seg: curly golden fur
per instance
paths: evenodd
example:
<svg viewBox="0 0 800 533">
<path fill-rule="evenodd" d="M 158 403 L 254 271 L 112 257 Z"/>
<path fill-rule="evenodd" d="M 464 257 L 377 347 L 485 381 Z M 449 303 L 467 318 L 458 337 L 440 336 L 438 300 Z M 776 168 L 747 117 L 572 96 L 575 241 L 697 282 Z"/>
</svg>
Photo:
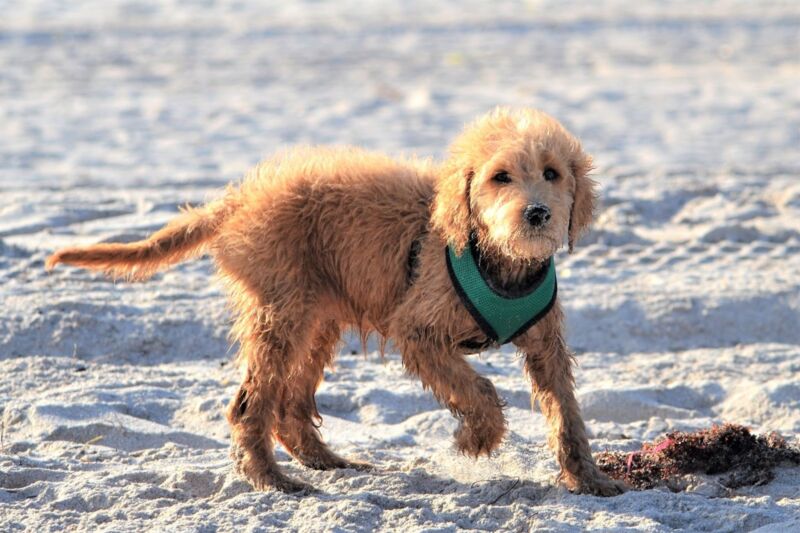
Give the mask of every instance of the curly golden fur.
<svg viewBox="0 0 800 533">
<path fill-rule="evenodd" d="M 417 377 L 461 422 L 455 434 L 456 448 L 471 456 L 487 455 L 500 444 L 506 429 L 502 402 L 490 380 L 479 376 L 464 357 L 470 344 L 488 345 L 488 341 L 460 301 L 447 274 L 444 249 L 447 243 L 461 251 L 474 234 L 491 280 L 501 289 L 514 290 L 567 240 L 570 250 L 594 217 L 595 187 L 588 174 L 593 164 L 580 145 L 556 120 L 536 110 L 497 109 L 468 126 L 452 145 L 449 158 L 441 164 L 416 160 L 398 160 L 353 148 L 306 148 L 293 150 L 258 165 L 238 187 L 231 187 L 220 200 L 187 212 L 145 241 L 127 244 L 105 244 L 60 250 L 47 261 L 48 269 L 62 262 L 141 280 L 171 264 L 208 251 L 228 289 L 236 319 L 232 334 L 240 346 L 238 359 L 245 377 L 226 414 L 232 427 L 232 456 L 240 472 L 256 487 L 296 491 L 309 487 L 282 474 L 272 453 L 275 438 L 300 462 L 315 469 L 369 467 L 337 456 L 320 439 L 314 394 L 333 358 L 342 328 L 356 328 L 365 336 L 373 330 L 399 347 L 406 370 Z M 624 487 L 600 473 L 593 460 L 574 392 L 571 355 L 562 337 L 562 313 L 558 302 L 544 318 L 513 341 L 524 355 L 526 371 L 532 381 L 532 403 L 537 400 L 551 428 L 549 441 L 562 468 L 561 479 L 571 490 L 604 495 L 618 494 Z M 411 270 L 408 251 L 416 244 L 418 254 Z M 527 214 L 536 205 L 537 215 Z"/>
</svg>

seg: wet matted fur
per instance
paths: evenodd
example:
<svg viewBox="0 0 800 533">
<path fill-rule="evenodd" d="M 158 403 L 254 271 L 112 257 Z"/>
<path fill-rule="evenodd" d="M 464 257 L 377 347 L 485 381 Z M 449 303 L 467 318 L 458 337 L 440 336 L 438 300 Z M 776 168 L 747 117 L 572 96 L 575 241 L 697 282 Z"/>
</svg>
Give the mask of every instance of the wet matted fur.
<svg viewBox="0 0 800 533">
<path fill-rule="evenodd" d="M 583 152 L 579 142 L 554 119 L 538 111 L 498 109 L 470 124 L 451 146 L 447 161 L 399 160 L 353 148 L 304 148 L 292 150 L 261 164 L 220 199 L 200 208 L 190 209 L 144 241 L 126 244 L 103 244 L 59 250 L 47 262 L 48 269 L 61 262 L 103 271 L 113 276 L 142 279 L 167 266 L 207 251 L 227 287 L 236 319 L 232 334 L 240 345 L 238 359 L 245 377 L 226 414 L 232 427 L 232 455 L 240 472 L 256 487 L 296 491 L 309 487 L 282 474 L 273 455 L 274 437 L 299 461 L 310 468 L 369 467 L 337 456 L 320 439 L 314 395 L 333 356 L 342 329 L 354 327 L 365 335 L 372 331 L 396 343 L 407 371 L 416 376 L 461 422 L 455 434 L 456 447 L 469 456 L 487 455 L 499 445 L 507 428 L 500 400 L 491 381 L 477 374 L 465 358 L 467 347 L 490 344 L 460 300 L 448 277 L 444 251 L 447 243 L 460 253 L 474 236 L 489 280 L 499 291 L 518 291 L 566 241 L 570 249 L 592 221 L 595 198 L 591 158 Z M 594 463 L 574 392 L 573 358 L 563 339 L 563 313 L 557 301 L 550 313 L 513 341 L 524 356 L 524 367 L 532 382 L 532 404 L 538 402 L 551 427 L 549 441 L 561 467 L 560 480 L 571 490 L 603 495 L 618 494 L 624 487 L 601 472 Z"/>
</svg>

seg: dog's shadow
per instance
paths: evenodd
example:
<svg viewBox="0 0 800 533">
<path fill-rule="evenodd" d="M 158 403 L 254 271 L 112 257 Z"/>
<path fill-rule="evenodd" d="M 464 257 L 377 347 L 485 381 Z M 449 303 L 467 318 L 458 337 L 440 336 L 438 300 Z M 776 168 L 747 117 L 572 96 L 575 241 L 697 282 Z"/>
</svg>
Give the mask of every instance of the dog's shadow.
<svg viewBox="0 0 800 533">
<path fill-rule="evenodd" d="M 433 500 L 441 496 L 460 506 L 473 507 L 484 505 L 506 506 L 516 502 L 524 502 L 530 505 L 538 504 L 559 488 L 553 484 L 541 483 L 512 476 L 503 476 L 485 479 L 471 483 L 466 483 L 447 476 L 433 474 L 420 467 L 406 470 L 396 463 L 392 466 L 376 464 L 372 469 L 365 471 L 346 469 L 321 474 L 328 480 L 316 480 L 314 493 L 297 493 L 297 497 L 315 497 L 328 502 L 345 500 L 366 502 L 384 509 L 419 508 L 430 508 Z M 310 471 L 298 465 L 281 461 L 286 473 L 298 479 L 307 479 Z"/>
</svg>

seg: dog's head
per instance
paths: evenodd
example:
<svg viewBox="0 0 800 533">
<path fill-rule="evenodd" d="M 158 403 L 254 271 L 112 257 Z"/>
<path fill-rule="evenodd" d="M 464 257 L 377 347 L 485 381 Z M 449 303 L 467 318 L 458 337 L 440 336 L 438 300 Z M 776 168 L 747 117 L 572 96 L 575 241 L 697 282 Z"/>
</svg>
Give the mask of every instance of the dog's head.
<svg viewBox="0 0 800 533">
<path fill-rule="evenodd" d="M 551 256 L 567 240 L 571 252 L 576 241 L 591 223 L 596 199 L 595 184 L 587 175 L 592 168 L 592 158 L 582 151 L 579 141 L 556 120 L 536 110 L 511 110 L 500 107 L 467 127 L 451 146 L 449 159 L 444 165 L 437 187 L 433 211 L 433 225 L 459 253 L 467 245 L 470 234 L 475 233 L 481 244 L 510 258 L 524 260 L 543 260 Z"/>
</svg>

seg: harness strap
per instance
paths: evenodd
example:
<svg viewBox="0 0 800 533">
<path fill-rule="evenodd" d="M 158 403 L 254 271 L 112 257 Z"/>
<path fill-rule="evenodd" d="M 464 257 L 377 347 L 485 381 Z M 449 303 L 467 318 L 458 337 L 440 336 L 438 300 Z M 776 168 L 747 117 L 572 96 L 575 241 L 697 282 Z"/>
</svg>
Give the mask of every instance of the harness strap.
<svg viewBox="0 0 800 533">
<path fill-rule="evenodd" d="M 479 252 L 471 241 L 469 249 L 458 256 L 449 245 L 445 250 L 448 273 L 454 288 L 462 302 L 481 330 L 491 339 L 501 345 L 509 342 L 527 330 L 547 314 L 555 303 L 557 295 L 557 284 L 554 258 L 549 258 L 542 268 L 545 272 L 543 276 L 537 276 L 537 281 L 519 297 L 509 298 L 496 292 L 487 282 L 478 266 Z"/>
<path fill-rule="evenodd" d="M 423 233 L 410 244 L 406 267 L 406 273 L 407 285 L 410 286 L 415 282 L 418 275 L 419 255 L 422 245 L 422 240 L 426 234 Z"/>
</svg>

